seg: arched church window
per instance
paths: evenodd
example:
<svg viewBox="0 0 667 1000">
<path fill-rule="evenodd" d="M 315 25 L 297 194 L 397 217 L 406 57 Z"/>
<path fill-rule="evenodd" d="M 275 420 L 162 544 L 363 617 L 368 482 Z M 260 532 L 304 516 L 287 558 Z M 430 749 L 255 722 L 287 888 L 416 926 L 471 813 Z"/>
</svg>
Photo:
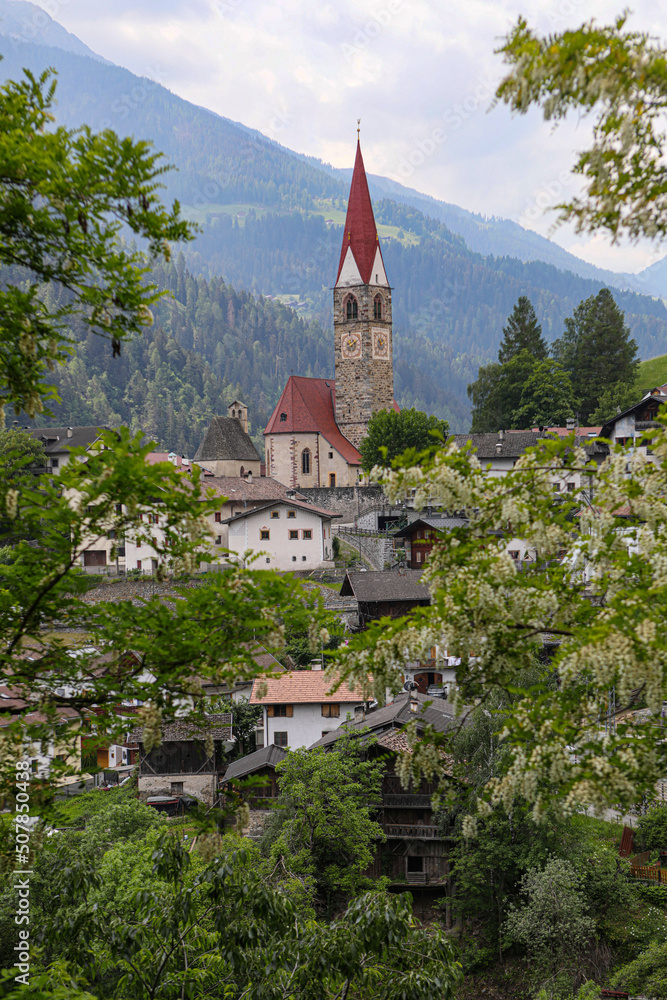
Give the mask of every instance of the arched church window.
<svg viewBox="0 0 667 1000">
<path fill-rule="evenodd" d="M 236 413 L 234 409 L 232 409 L 232 414 L 231 412 L 232 417 L 235 417 L 236 415 Z"/>
<path fill-rule="evenodd" d="M 311 455 L 310 450 L 306 448 L 302 453 L 302 474 L 306 475 L 310 474 L 311 464 Z"/>
<path fill-rule="evenodd" d="M 348 320 L 354 319 L 358 319 L 358 304 L 356 298 L 352 296 L 347 300 L 346 315 Z"/>
<path fill-rule="evenodd" d="M 382 300 L 381 295 L 377 294 L 374 300 L 374 320 L 382 320 Z"/>
<path fill-rule="evenodd" d="M 242 478 L 244 475 L 244 468 L 245 467 L 241 466 L 240 471 L 240 477 Z"/>
</svg>

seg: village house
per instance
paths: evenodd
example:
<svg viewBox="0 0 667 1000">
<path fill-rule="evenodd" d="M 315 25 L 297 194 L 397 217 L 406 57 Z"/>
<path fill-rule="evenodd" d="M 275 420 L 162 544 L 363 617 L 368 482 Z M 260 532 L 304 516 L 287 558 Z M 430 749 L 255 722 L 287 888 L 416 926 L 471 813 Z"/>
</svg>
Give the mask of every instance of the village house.
<svg viewBox="0 0 667 1000">
<path fill-rule="evenodd" d="M 148 750 L 144 743 L 144 726 L 134 728 L 129 735 L 130 740 L 139 746 L 139 768 L 138 789 L 141 800 L 155 796 L 179 797 L 190 796 L 210 805 L 215 801 L 220 776 L 225 772 L 227 765 L 226 755 L 235 742 L 232 732 L 232 713 L 219 713 L 207 715 L 202 722 L 193 722 L 182 719 L 163 724 L 161 745 Z"/>
<path fill-rule="evenodd" d="M 331 527 L 332 519 L 341 516 L 293 499 L 288 501 L 278 501 L 243 512 L 239 512 L 222 523 L 228 528 L 228 546 L 230 557 L 235 556 L 241 562 L 249 550 L 259 556 L 250 564 L 255 568 L 272 568 L 280 571 L 317 569 L 333 559 Z"/>
<path fill-rule="evenodd" d="M 467 525 L 467 519 L 463 517 L 451 517 L 445 514 L 436 514 L 419 515 L 417 518 L 395 532 L 393 536 L 405 548 L 406 556 L 406 561 L 410 569 L 421 572 L 440 533 Z"/>
<path fill-rule="evenodd" d="M 101 433 L 111 429 L 105 425 L 89 425 L 91 426 L 26 428 L 26 432 L 36 440 L 42 443 L 46 456 L 46 466 L 47 472 L 57 476 L 70 460 L 71 449 L 84 447 L 89 452 L 100 440 Z"/>
<path fill-rule="evenodd" d="M 452 842 L 450 831 L 441 828 L 434 814 L 432 797 L 436 790 L 435 782 L 423 781 L 416 787 L 404 788 L 396 772 L 398 755 L 411 752 L 403 730 L 408 723 L 415 722 L 418 735 L 426 724 L 443 733 L 459 724 L 452 705 L 413 691 L 400 695 L 388 705 L 357 713 L 354 719 L 314 743 L 311 748 L 335 749 L 338 740 L 348 733 L 368 744 L 370 755 L 382 757 L 385 763 L 382 784 L 382 802 L 375 816 L 386 836 L 386 842 L 378 843 L 374 860 L 367 874 L 372 877 L 388 876 L 394 890 L 410 888 L 446 897 L 446 922 L 449 927 L 452 919 L 451 904 L 455 889 L 448 855 Z"/>
<path fill-rule="evenodd" d="M 254 682 L 250 704 L 262 706 L 262 716 L 257 726 L 256 738 L 258 747 L 274 744 L 279 747 L 288 747 L 295 749 L 309 745 L 340 725 L 348 716 L 353 717 L 356 709 L 365 707 L 363 692 L 353 690 L 343 684 L 333 693 L 331 689 L 333 682 L 320 670 L 298 670 L 286 672 L 278 677 L 259 678 Z"/>
<path fill-rule="evenodd" d="M 400 617 L 407 614 L 415 607 L 430 605 L 430 593 L 427 586 L 420 582 L 421 571 L 401 569 L 397 571 L 385 571 L 369 572 L 348 570 L 339 592 L 341 597 L 352 597 L 358 604 L 358 616 L 357 629 L 364 630 L 369 622 L 385 617 Z"/>
<path fill-rule="evenodd" d="M 254 806 L 261 806 L 265 800 L 276 799 L 279 793 L 276 771 L 276 765 L 282 761 L 287 755 L 287 750 L 278 746 L 271 744 L 230 763 L 221 782 L 221 787 L 223 791 L 229 782 L 252 778 L 256 779 L 258 783 L 252 785 L 243 797 Z"/>
<path fill-rule="evenodd" d="M 619 444 L 626 446 L 631 445 L 643 454 L 651 456 L 650 445 L 641 439 L 649 432 L 661 426 L 658 421 L 658 414 L 661 407 L 667 399 L 667 384 L 654 388 L 645 393 L 642 399 L 606 422 L 601 429 L 601 436 L 610 441 L 612 445 Z"/>
</svg>

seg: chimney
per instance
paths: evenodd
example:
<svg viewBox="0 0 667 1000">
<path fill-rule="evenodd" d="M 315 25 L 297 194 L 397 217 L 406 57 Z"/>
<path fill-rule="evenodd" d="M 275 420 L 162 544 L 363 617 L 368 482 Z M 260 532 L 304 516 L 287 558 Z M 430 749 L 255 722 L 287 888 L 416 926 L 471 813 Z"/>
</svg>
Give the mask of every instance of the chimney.
<svg viewBox="0 0 667 1000">
<path fill-rule="evenodd" d="M 72 427 L 71 426 L 67 428 L 67 438 L 71 438 L 73 433 Z"/>
<path fill-rule="evenodd" d="M 568 417 L 566 421 L 566 429 L 569 431 L 573 431 L 575 428 L 575 421 L 574 417 Z"/>
<path fill-rule="evenodd" d="M 502 429 L 498 431 L 498 439 L 500 442 L 504 441 L 505 433 L 506 432 Z"/>
<path fill-rule="evenodd" d="M 252 484 L 253 480 L 252 472 L 253 471 L 249 470 L 246 475 L 246 481 L 248 484 Z"/>
<path fill-rule="evenodd" d="M 496 442 L 495 446 L 497 455 L 500 455 L 501 452 L 503 447 L 503 442 L 504 441 L 500 440 Z"/>
<path fill-rule="evenodd" d="M 354 711 L 354 721 L 356 722 L 365 720 L 365 704 L 355 706 Z"/>
</svg>

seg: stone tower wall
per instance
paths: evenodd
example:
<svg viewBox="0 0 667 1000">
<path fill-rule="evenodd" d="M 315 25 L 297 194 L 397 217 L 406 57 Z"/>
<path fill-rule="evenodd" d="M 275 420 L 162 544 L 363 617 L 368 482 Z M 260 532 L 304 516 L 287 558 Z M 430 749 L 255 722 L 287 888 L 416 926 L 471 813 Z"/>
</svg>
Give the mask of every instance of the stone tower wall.
<svg viewBox="0 0 667 1000">
<path fill-rule="evenodd" d="M 342 433 L 357 447 L 365 435 L 370 418 L 377 411 L 392 408 L 394 399 L 391 291 L 385 286 L 369 285 L 334 288 L 335 371 L 336 387 L 336 421 Z M 347 301 L 352 294 L 358 302 L 358 315 L 356 319 L 347 320 Z M 375 296 L 379 293 L 383 300 L 383 314 L 380 320 L 373 319 Z M 351 356 L 350 344 L 356 352 Z"/>
</svg>

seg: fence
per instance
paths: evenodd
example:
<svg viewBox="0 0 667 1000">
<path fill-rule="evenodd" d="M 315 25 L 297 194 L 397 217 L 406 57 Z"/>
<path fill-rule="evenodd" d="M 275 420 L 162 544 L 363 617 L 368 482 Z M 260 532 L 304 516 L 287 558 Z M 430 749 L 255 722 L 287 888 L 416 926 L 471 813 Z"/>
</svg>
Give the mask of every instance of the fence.
<svg viewBox="0 0 667 1000">
<path fill-rule="evenodd" d="M 631 868 L 631 872 L 634 877 L 641 880 L 650 881 L 667 886 L 667 870 L 664 870 L 658 866 L 634 865 Z"/>
</svg>

